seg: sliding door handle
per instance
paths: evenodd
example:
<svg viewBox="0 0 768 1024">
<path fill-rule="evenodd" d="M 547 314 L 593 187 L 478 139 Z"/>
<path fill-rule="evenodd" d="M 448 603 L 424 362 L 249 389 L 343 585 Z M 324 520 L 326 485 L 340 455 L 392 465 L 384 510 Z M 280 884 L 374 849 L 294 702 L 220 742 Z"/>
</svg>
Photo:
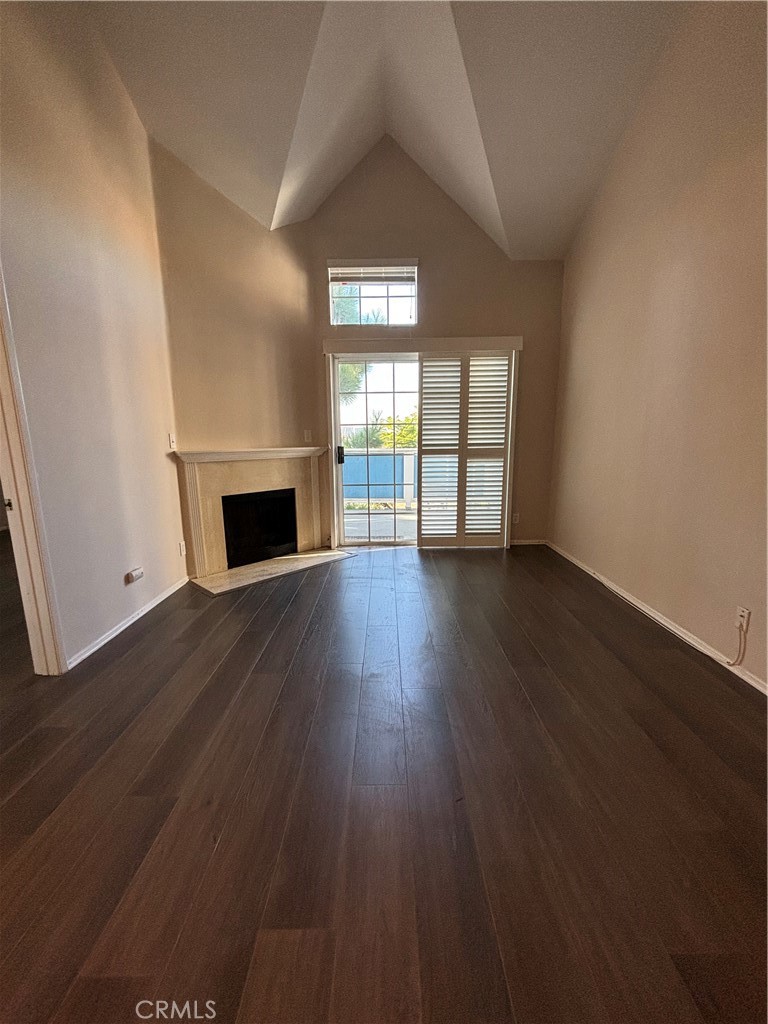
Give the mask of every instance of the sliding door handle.
<svg viewBox="0 0 768 1024">
<path fill-rule="evenodd" d="M 338 445 L 336 449 L 337 460 L 337 464 L 342 465 L 345 461 L 345 450 L 343 445 Z"/>
</svg>

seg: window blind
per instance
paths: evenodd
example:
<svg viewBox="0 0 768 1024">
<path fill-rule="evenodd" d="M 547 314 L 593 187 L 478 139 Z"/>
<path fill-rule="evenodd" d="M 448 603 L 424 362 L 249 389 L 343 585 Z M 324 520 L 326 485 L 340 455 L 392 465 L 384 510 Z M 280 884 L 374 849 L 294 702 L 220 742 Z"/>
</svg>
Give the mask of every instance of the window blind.
<svg viewBox="0 0 768 1024">
<path fill-rule="evenodd" d="M 390 283 L 392 284 L 415 283 L 417 269 L 415 265 L 404 265 L 400 266 L 329 266 L 328 271 L 330 284 L 359 284 L 363 283 L 378 284 Z"/>
</svg>

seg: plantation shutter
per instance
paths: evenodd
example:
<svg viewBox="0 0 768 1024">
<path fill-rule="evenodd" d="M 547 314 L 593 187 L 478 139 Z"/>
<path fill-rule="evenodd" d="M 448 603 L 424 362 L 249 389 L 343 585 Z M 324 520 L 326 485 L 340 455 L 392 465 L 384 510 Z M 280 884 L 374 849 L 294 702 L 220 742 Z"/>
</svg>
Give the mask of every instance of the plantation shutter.
<svg viewBox="0 0 768 1024">
<path fill-rule="evenodd" d="M 468 400 L 465 532 L 468 537 L 501 537 L 504 525 L 508 422 L 509 418 L 509 355 L 495 356 L 470 356 L 468 371 Z"/>
<path fill-rule="evenodd" d="M 510 390 L 511 382 L 510 355 L 500 354 L 434 356 L 425 354 L 421 356 L 419 528 L 419 543 L 423 546 L 503 546 L 506 533 L 506 506 L 509 452 Z"/>
<path fill-rule="evenodd" d="M 461 416 L 461 390 L 462 366 L 460 358 L 429 358 L 423 357 L 420 378 L 420 461 L 419 508 L 420 534 L 423 539 L 452 538 L 457 537 L 458 519 L 459 447 Z"/>
</svg>

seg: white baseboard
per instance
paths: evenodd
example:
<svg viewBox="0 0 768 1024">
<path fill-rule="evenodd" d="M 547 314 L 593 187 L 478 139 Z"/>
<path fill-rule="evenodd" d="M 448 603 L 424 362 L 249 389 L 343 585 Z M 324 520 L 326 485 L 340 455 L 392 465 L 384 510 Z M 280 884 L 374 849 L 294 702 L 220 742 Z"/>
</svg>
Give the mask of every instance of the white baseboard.
<svg viewBox="0 0 768 1024">
<path fill-rule="evenodd" d="M 543 539 L 517 539 L 508 541 L 508 546 L 529 545 L 548 545 L 547 541 Z"/>
<path fill-rule="evenodd" d="M 67 659 L 67 669 L 71 669 L 84 660 L 153 608 L 170 596 L 189 581 L 189 577 L 185 576 L 179 580 L 99 638 L 71 657 Z"/>
<path fill-rule="evenodd" d="M 690 645 L 724 666 L 736 675 L 763 693 L 768 694 L 768 684 L 752 673 L 738 666 L 729 665 L 727 656 L 714 648 L 701 639 L 640 600 L 595 570 L 549 540 L 547 546 L 598 580 L 620 597 Z"/>
</svg>

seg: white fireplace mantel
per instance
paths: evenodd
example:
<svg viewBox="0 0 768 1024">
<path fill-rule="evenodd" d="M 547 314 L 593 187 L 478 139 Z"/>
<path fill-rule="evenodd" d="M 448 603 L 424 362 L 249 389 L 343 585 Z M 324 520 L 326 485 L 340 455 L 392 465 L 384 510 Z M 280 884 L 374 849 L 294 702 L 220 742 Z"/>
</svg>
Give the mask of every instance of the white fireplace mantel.
<svg viewBox="0 0 768 1024">
<path fill-rule="evenodd" d="M 176 455 L 183 463 L 198 463 L 239 461 L 268 459 L 305 458 L 318 457 L 326 451 L 326 447 L 292 447 L 288 448 L 263 448 L 236 450 L 206 451 L 176 451 Z"/>
</svg>

